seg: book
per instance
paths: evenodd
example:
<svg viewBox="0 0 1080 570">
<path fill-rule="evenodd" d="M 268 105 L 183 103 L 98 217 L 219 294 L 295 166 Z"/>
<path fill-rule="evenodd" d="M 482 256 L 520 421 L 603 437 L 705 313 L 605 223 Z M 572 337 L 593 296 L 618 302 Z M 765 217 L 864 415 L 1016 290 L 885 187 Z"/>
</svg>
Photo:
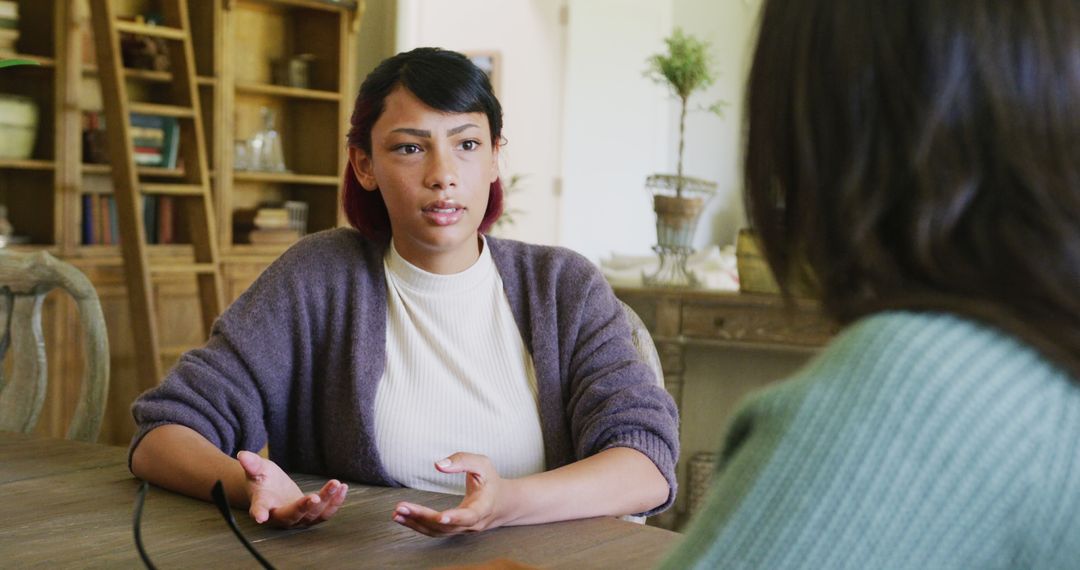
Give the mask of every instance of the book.
<svg viewBox="0 0 1080 570">
<path fill-rule="evenodd" d="M 111 207 L 111 196 L 99 196 L 99 211 L 101 216 L 99 220 L 99 232 L 100 238 L 97 243 L 108 245 L 112 245 L 112 217 L 113 211 Z"/>
<path fill-rule="evenodd" d="M 157 196 L 158 204 L 157 219 L 158 243 L 167 244 L 174 243 L 175 239 L 174 218 L 174 197 L 166 195 Z"/>
<path fill-rule="evenodd" d="M 93 215 L 95 194 L 86 193 L 82 195 L 82 204 L 81 237 L 83 245 L 91 245 L 95 243 L 94 238 L 94 217 Z"/>
<path fill-rule="evenodd" d="M 159 243 L 158 237 L 157 203 L 158 197 L 154 195 L 142 195 L 144 235 L 146 244 L 155 244 Z"/>
<path fill-rule="evenodd" d="M 109 244 L 120 244 L 119 233 L 119 224 L 117 210 L 117 204 L 115 196 L 108 196 L 108 208 L 109 220 L 108 224 L 109 238 Z"/>
</svg>

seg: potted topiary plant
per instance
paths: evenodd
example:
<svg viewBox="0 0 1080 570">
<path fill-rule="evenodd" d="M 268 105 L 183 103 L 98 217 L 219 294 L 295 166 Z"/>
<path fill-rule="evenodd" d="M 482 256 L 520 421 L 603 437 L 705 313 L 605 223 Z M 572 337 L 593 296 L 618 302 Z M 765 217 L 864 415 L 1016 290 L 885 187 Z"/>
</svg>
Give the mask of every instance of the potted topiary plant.
<svg viewBox="0 0 1080 570">
<path fill-rule="evenodd" d="M 654 249 L 660 257 L 660 265 L 655 274 L 643 277 L 647 284 L 674 286 L 695 286 L 699 281 L 686 267 L 686 258 L 693 251 L 691 243 L 698 219 L 708 197 L 716 191 L 716 182 L 685 176 L 683 165 L 686 120 L 691 96 L 713 84 L 716 78 L 709 43 L 686 34 L 677 27 L 666 40 L 667 51 L 649 57 L 645 76 L 669 88 L 680 104 L 679 133 L 676 174 L 655 174 L 647 178 L 646 185 L 653 194 L 653 204 L 657 219 L 657 244 Z M 722 112 L 722 101 L 703 109 L 720 116 Z"/>
</svg>

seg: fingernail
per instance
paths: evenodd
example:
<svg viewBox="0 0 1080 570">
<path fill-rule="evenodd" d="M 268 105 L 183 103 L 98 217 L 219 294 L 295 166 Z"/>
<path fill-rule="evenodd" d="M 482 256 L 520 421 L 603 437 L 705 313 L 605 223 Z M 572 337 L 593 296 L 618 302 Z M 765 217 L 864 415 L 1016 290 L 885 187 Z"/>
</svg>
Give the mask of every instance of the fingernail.
<svg viewBox="0 0 1080 570">
<path fill-rule="evenodd" d="M 394 516 L 393 518 L 394 522 L 401 524 L 404 524 L 405 520 L 404 517 L 398 516 Z"/>
<path fill-rule="evenodd" d="M 405 507 L 398 507 L 396 512 L 402 515 L 409 515 L 410 513 L 409 509 Z"/>
<path fill-rule="evenodd" d="M 437 462 L 437 465 L 441 467 L 448 467 L 452 464 L 452 460 L 449 458 L 445 458 Z"/>
<path fill-rule="evenodd" d="M 450 517 L 446 515 L 445 515 L 440 518 L 440 523 L 444 524 L 448 524 L 450 521 Z"/>
</svg>

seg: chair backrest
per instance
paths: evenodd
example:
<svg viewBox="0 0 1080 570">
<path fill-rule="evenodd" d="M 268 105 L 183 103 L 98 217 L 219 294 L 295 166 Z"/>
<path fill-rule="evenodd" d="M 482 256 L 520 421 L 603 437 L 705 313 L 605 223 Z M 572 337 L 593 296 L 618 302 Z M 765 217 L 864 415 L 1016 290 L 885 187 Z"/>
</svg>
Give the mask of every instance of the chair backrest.
<svg viewBox="0 0 1080 570">
<path fill-rule="evenodd" d="M 657 382 L 660 387 L 664 388 L 664 377 L 658 352 L 647 328 L 640 318 L 633 309 L 620 300 L 620 304 L 631 330 L 631 338 L 641 360 L 648 364 L 653 371 Z M 645 525 L 646 517 L 626 515 L 619 518 L 631 522 Z"/>
<path fill-rule="evenodd" d="M 46 294 L 56 288 L 63 289 L 73 297 L 77 304 L 85 340 L 85 365 L 79 400 L 67 434 L 68 439 L 96 441 L 103 418 L 109 379 L 109 350 L 104 318 L 96 291 L 84 274 L 74 267 L 44 252 L 25 254 L 0 251 L 0 364 L 11 347 L 14 359 L 11 378 L 6 378 L 0 365 L 0 429 L 28 433 L 35 428 L 46 395 L 47 363 L 41 321 L 41 310 Z"/>
<path fill-rule="evenodd" d="M 646 326 L 633 309 L 620 300 L 620 304 L 631 330 L 631 339 L 642 361 L 649 365 L 654 372 L 659 386 L 664 387 L 664 377 L 658 352 Z"/>
</svg>

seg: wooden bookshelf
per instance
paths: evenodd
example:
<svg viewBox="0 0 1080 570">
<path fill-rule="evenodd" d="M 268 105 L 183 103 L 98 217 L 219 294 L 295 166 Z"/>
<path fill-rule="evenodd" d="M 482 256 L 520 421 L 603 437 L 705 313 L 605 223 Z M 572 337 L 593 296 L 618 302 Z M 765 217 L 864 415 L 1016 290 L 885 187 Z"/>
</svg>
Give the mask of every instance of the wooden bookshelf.
<svg viewBox="0 0 1080 570">
<path fill-rule="evenodd" d="M 27 159 L 0 159 L 0 169 L 29 170 L 42 170 L 51 171 L 56 168 L 56 162 L 51 160 Z"/>
<path fill-rule="evenodd" d="M 200 98 L 228 301 L 239 295 L 288 245 L 243 245 L 233 234 L 234 212 L 260 204 L 293 200 L 308 203 L 308 233 L 335 227 L 344 221 L 339 211 L 341 178 L 347 158 L 343 145 L 356 84 L 351 48 L 358 22 L 357 2 L 326 0 L 188 0 Z M 127 409 L 137 393 L 133 350 L 119 246 L 83 243 L 84 197 L 95 199 L 112 193 L 111 165 L 84 162 L 83 133 L 84 113 L 103 109 L 96 61 L 86 49 L 93 44 L 86 0 L 19 0 L 20 28 L 17 56 L 40 64 L 0 70 L 0 92 L 31 98 L 37 104 L 39 119 L 33 153 L 28 158 L 0 158 L 0 202 L 6 205 L 17 235 L 29 236 L 30 244 L 10 247 L 17 251 L 45 250 L 80 267 L 96 286 L 106 315 L 112 354 L 110 396 L 101 441 L 126 445 L 134 427 Z M 202 342 L 195 282 L 164 274 L 153 277 L 164 346 L 193 346 Z M 43 434 L 62 436 L 80 387 L 63 382 L 79 376 L 81 352 L 67 347 L 51 350 L 50 375 L 62 382 L 50 384 L 40 426 Z M 274 110 L 288 172 L 259 172 L 234 169 L 236 141 L 250 137 L 259 126 L 260 107 Z M 151 104 L 162 103 L 173 77 L 170 70 L 128 69 L 124 72 L 132 99 Z M 179 218 L 175 220 L 176 243 L 149 246 L 155 264 L 192 264 L 192 249 Z M 275 61 L 310 53 L 309 83 L 305 86 L 277 85 L 272 70 Z M 79 328 L 74 306 L 62 301 L 47 306 L 47 320 L 70 330 L 46 340 L 52 346 Z M 158 9 L 157 0 L 113 0 L 120 14 L 146 15 Z M 139 167 L 145 181 L 166 181 L 183 176 L 182 164 L 175 169 Z M 176 197 L 175 216 L 183 216 L 182 198 Z"/>
</svg>

